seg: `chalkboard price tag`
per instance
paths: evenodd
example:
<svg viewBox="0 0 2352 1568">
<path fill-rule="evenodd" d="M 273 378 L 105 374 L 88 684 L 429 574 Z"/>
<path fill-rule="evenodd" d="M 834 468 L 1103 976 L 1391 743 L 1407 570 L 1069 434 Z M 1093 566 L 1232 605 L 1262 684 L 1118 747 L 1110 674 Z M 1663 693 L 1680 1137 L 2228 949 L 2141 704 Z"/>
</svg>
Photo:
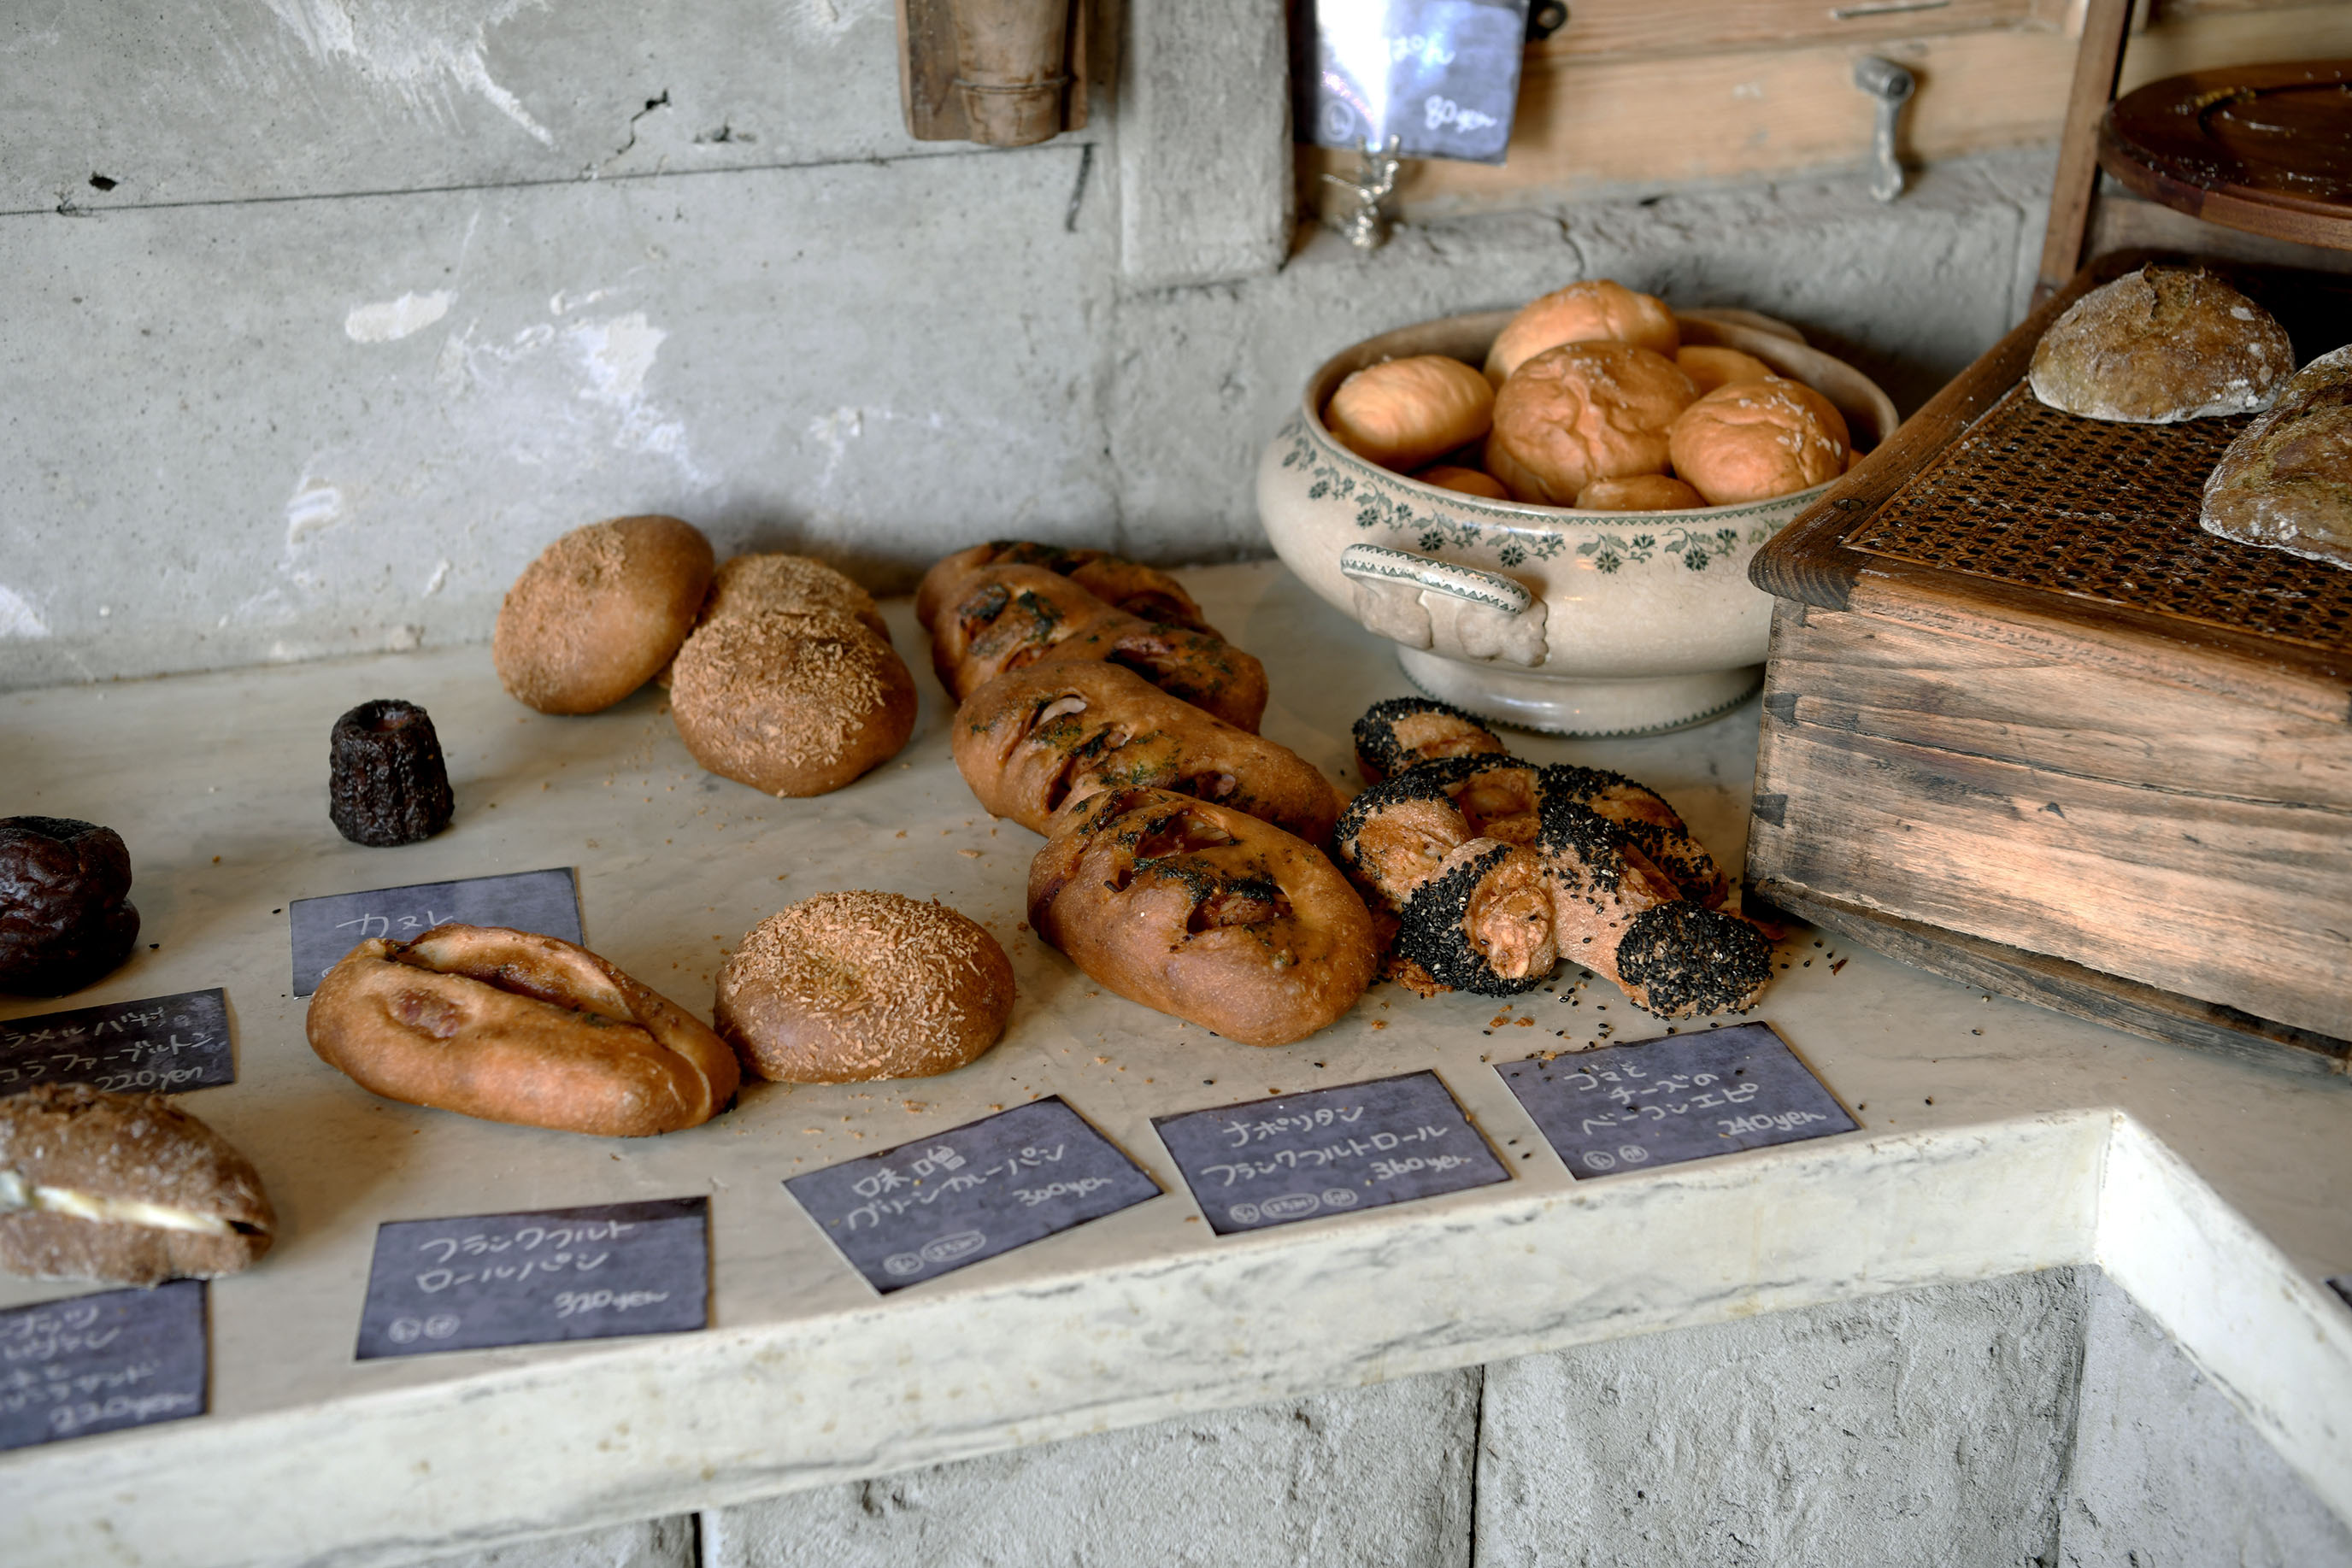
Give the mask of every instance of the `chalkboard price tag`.
<svg viewBox="0 0 2352 1568">
<path fill-rule="evenodd" d="M 224 991 L 214 989 L 112 1003 L 0 1022 L 0 1096 L 53 1082 L 80 1082 L 113 1093 L 173 1093 L 235 1082 L 235 1070 Z"/>
<path fill-rule="evenodd" d="M 1508 1180 L 1507 1172 L 1434 1072 L 1426 1071 L 1153 1119 L 1156 1127 L 1213 1229 L 1223 1235 L 1422 1198 Z"/>
<path fill-rule="evenodd" d="M 206 1410 L 207 1359 L 205 1327 L 206 1292 L 202 1281 L 175 1281 L 150 1290 L 118 1290 L 0 1312 L 0 1451 L 201 1415 Z"/>
<path fill-rule="evenodd" d="M 575 883 L 569 867 L 297 899 L 289 906 L 294 996 L 311 995 L 326 972 L 359 943 L 372 936 L 407 942 L 439 924 L 450 922 L 509 927 L 581 944 L 583 936 Z"/>
<path fill-rule="evenodd" d="M 1502 164 L 1509 141 L 1526 49 L 1528 0 L 1307 0 L 1293 8 L 1296 118 L 1300 138 L 1326 147 L 1355 149 L 1397 138 L 1402 158 L 1438 157 Z"/>
<path fill-rule="evenodd" d="M 869 1155 L 783 1180 L 784 1186 L 869 1284 L 885 1294 L 972 1264 L 1159 1196 L 1160 1186 L 1055 1095 Z"/>
<path fill-rule="evenodd" d="M 693 1197 L 556 1210 L 385 1223 L 379 1227 L 356 1352 L 361 1360 L 490 1347 L 700 1330 L 708 1322 L 708 1198 Z"/>
<path fill-rule="evenodd" d="M 1759 1022 L 1500 1065 L 1497 1071 L 1575 1177 L 1580 1179 L 1853 1131 L 1857 1124 L 1769 1025 Z"/>
</svg>

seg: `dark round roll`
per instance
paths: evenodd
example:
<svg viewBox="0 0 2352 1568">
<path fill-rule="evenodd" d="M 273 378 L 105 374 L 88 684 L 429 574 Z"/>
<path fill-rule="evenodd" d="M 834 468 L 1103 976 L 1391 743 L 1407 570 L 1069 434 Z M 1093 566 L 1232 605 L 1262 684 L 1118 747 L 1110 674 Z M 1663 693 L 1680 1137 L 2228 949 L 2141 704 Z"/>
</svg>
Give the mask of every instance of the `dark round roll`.
<svg viewBox="0 0 2352 1568">
<path fill-rule="evenodd" d="M 337 720 L 331 735 L 329 814 L 341 833 L 349 841 L 373 847 L 390 847 L 419 841 L 443 830 L 453 817 L 454 800 L 436 729 L 425 709 L 398 699 L 377 699 L 351 709 Z"/>
<path fill-rule="evenodd" d="M 140 927 L 140 916 L 126 896 L 133 876 L 124 843 L 113 830 L 87 821 L 40 816 L 0 818 L 0 990 L 31 996 L 54 996 L 81 988 L 115 969 L 129 956 Z"/>
</svg>

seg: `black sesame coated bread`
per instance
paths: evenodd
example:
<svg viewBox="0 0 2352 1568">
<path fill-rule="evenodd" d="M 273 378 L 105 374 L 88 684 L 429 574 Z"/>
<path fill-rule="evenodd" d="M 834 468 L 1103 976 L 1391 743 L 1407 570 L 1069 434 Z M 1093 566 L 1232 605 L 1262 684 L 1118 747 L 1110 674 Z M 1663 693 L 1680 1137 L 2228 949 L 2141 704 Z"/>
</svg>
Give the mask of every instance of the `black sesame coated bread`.
<svg viewBox="0 0 2352 1568">
<path fill-rule="evenodd" d="M 109 828 L 72 819 L 27 816 L 0 819 L 0 990 L 36 997 L 58 995 L 80 988 L 117 968 L 128 956 L 140 929 L 140 915 L 127 898 L 132 872 L 122 839 Z"/>
<path fill-rule="evenodd" d="M 1743 920 L 1685 901 L 1657 905 L 1635 916 L 1619 943 L 1615 956 L 1618 980 L 1634 1004 L 1663 1018 L 1678 1019 L 1746 1009 L 1755 1002 L 1771 976 L 1771 948 L 1759 933 Z"/>
<path fill-rule="evenodd" d="M 1422 764 L 1437 758 L 1477 755 L 1499 755 L 1507 751 L 1503 742 L 1471 714 L 1437 700 L 1419 695 L 1387 699 L 1372 706 L 1353 726 L 1353 736 L 1360 768 L 1368 786 Z"/>
<path fill-rule="evenodd" d="M 1554 903 L 1540 859 L 1527 848 L 1488 839 L 1473 839 L 1447 856 L 1437 873 L 1413 889 L 1401 915 L 1394 956 L 1401 966 L 1412 965 L 1435 986 L 1485 995 L 1510 995 L 1534 988 L 1550 974 L 1558 960 Z"/>
<path fill-rule="evenodd" d="M 352 841 L 376 848 L 419 842 L 444 829 L 451 820 L 455 804 L 433 722 L 423 708 L 397 699 L 378 699 L 356 706 L 338 718 L 332 733 L 331 749 L 330 816 L 341 835 Z"/>
</svg>

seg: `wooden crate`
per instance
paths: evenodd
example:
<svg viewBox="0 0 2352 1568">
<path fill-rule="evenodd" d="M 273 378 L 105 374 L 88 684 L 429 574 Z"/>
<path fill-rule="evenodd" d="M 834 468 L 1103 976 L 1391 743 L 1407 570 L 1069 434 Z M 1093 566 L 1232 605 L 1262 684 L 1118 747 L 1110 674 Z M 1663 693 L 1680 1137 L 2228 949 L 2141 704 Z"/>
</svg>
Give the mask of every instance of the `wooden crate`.
<svg viewBox="0 0 2352 1568">
<path fill-rule="evenodd" d="M 2196 526 L 2203 477 L 2246 417 L 2149 427 L 2085 421 L 2042 407 L 2021 382 L 2042 329 L 2085 290 L 2151 258 L 2137 253 L 2102 257 L 2025 321 L 1757 557 L 1750 576 L 1777 598 L 1747 873 L 1751 897 L 1967 982 L 2145 1034 L 2344 1073 L 2352 1062 L 2352 571 L 2208 536 Z M 2212 262 L 2280 318 L 2305 360 L 2352 338 L 2352 277 Z"/>
</svg>

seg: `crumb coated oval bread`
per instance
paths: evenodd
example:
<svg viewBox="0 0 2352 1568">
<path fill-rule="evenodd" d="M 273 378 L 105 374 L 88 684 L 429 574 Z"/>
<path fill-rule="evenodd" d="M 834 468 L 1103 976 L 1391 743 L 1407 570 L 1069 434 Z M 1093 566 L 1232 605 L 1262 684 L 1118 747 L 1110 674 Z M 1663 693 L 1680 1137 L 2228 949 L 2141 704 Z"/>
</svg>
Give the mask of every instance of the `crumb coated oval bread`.
<svg viewBox="0 0 2352 1568">
<path fill-rule="evenodd" d="M 1332 393 L 1322 413 L 1332 437 L 1366 460 L 1396 471 L 1408 471 L 1486 435 L 1491 421 L 1495 399 L 1494 386 L 1476 369 L 1445 355 L 1422 355 L 1381 362 L 1351 372 Z"/>
<path fill-rule="evenodd" d="M 1090 977 L 1130 1000 L 1196 1023 L 1243 1044 L 1273 1046 L 1306 1038 L 1348 1012 L 1378 970 L 1371 915 L 1347 880 L 1313 846 L 1254 817 L 1167 791 L 1145 789 L 1107 791 L 1078 805 L 1068 828 L 1042 849 L 1032 863 L 1027 894 L 1031 925 Z"/>
<path fill-rule="evenodd" d="M 1070 580 L 1113 608 L 1151 622 L 1218 635 L 1187 591 L 1169 572 L 1088 548 L 1075 549 L 1027 541 L 997 540 L 955 551 L 929 568 L 918 589 L 915 606 L 918 620 L 928 628 L 949 598 L 961 596 L 969 578 L 991 566 L 1013 565 L 1041 567 Z"/>
<path fill-rule="evenodd" d="M 1485 451 L 1486 469 L 1521 503 L 1568 507 L 1591 480 L 1664 471 L 1668 462 L 1668 430 L 1697 395 L 1690 381 L 1668 358 L 1649 350 L 1616 342 L 1587 342 L 1549 349 L 1525 362 L 1500 389 Z"/>
<path fill-rule="evenodd" d="M 2114 280 L 2079 298 L 2043 334 L 2034 350 L 2027 381 L 2038 401 L 2085 418 L 2123 423 L 2164 423 L 2269 409 L 2279 383 L 2294 371 L 2293 349 L 2287 335 L 2270 314 L 2229 285 L 2200 271 L 2149 266 Z"/>
<path fill-rule="evenodd" d="M 698 630 L 678 653 L 672 670 L 671 714 L 688 751 L 707 769 L 778 797 L 806 797 L 838 789 L 898 752 L 911 735 L 918 708 L 913 679 L 894 649 L 852 617 L 832 610 L 781 611 L 715 620 Z"/>
<path fill-rule="evenodd" d="M 950 730 L 957 767 L 985 810 L 1051 837 L 1080 801 L 1111 788 L 1144 786 L 1167 789 L 1245 812 L 1316 843 L 1327 839 L 1340 807 L 1336 792 L 1318 768 L 1288 749 L 1168 695 L 1129 669 L 1109 663 L 1058 661 L 1006 673 L 980 688 L 960 707 Z"/>
<path fill-rule="evenodd" d="M 33 1278 L 89 1280 L 146 1287 L 174 1278 L 215 1278 L 243 1270 L 269 1249 L 278 1225 L 272 1206 L 251 1163 L 221 1135 L 162 1096 L 112 1095 L 81 1084 L 49 1083 L 0 1100 L 0 1267 Z"/>
<path fill-rule="evenodd" d="M 1634 345 L 1672 359 L 1680 348 L 1680 329 L 1664 302 L 1608 279 L 1584 279 L 1541 297 L 1523 308 L 1507 324 L 1491 347 L 1485 368 L 1488 379 L 1499 386 L 1525 362 L 1543 351 L 1570 342 L 1612 341 Z"/>
<path fill-rule="evenodd" d="M 1826 482 L 1845 471 L 1847 449 L 1842 437 L 1843 420 L 1821 394 L 1796 382 L 1777 378 L 1762 382 L 1728 383 L 1697 400 L 1674 423 L 1669 444 L 1675 472 L 1716 507 L 1788 495 Z"/>
<path fill-rule="evenodd" d="M 570 531 L 547 547 L 508 591 L 497 621 L 492 647 L 494 665 L 508 693 L 533 708 L 551 715 L 599 712 L 631 694 L 664 667 L 693 626 L 714 575 L 713 551 L 707 538 L 689 524 L 668 516 L 613 518 Z"/>
<path fill-rule="evenodd" d="M 714 1020 L 749 1072 L 772 1080 L 822 1083 L 926 1076 L 952 1071 L 980 1057 L 1001 1037 L 1016 995 L 1011 965 L 994 937 L 978 924 L 943 905 L 882 892 L 844 891 L 816 895 L 770 916 L 749 932 L 718 975 Z"/>
<path fill-rule="evenodd" d="M 1353 726 L 1352 736 L 1360 770 L 1368 787 L 1422 763 L 1441 758 L 1469 755 L 1503 755 L 1507 749 L 1503 741 L 1473 715 L 1433 698 L 1415 695 L 1385 699 L 1371 706 Z"/>
<path fill-rule="evenodd" d="M 1591 481 L 1578 495 L 1574 503 L 1576 509 L 1614 511 L 1658 511 L 1704 508 L 1708 502 L 1686 482 L 1670 476 L 1653 474 Z"/>
<path fill-rule="evenodd" d="M 887 643 L 892 638 L 873 596 L 848 576 L 813 558 L 779 553 L 759 553 L 733 557 L 718 566 L 698 623 L 780 611 L 793 612 L 829 611 L 851 616 Z"/>
<path fill-rule="evenodd" d="M 607 1136 L 643 1136 L 694 1127 L 726 1107 L 740 1078 L 734 1053 L 709 1029 L 600 956 L 558 938 L 504 928 L 445 923 L 404 945 L 375 937 L 360 943 L 330 970 L 310 999 L 305 1031 L 318 1056 L 379 1096 L 488 1120 Z"/>
<path fill-rule="evenodd" d="M 48 997 L 79 989 L 118 967 L 130 956 L 140 927 L 139 911 L 126 897 L 133 877 L 126 846 L 114 830 L 84 821 L 44 816 L 0 818 L 0 992 Z"/>
</svg>

